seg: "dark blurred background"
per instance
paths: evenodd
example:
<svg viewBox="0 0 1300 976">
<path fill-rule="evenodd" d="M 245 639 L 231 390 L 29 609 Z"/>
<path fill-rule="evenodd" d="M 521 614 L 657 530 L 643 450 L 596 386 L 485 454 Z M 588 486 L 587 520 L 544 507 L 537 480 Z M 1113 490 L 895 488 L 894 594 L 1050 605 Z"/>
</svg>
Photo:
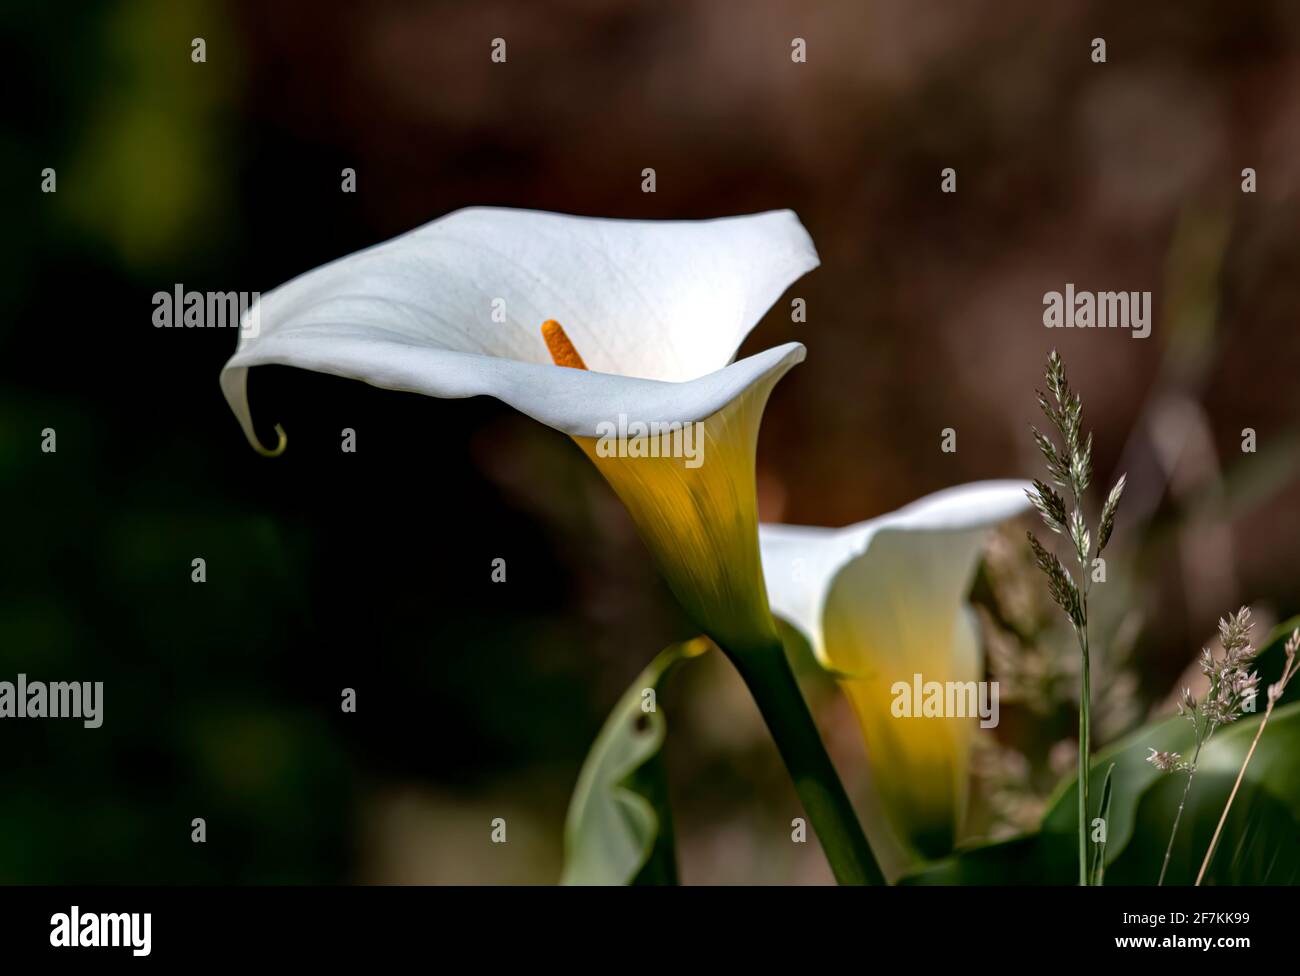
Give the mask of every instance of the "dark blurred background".
<svg viewBox="0 0 1300 976">
<path fill-rule="evenodd" d="M 297 273 L 466 205 L 489 204 L 622 217 L 697 218 L 791 207 L 811 232 L 824 263 L 789 293 L 807 298 L 808 322 L 791 324 L 786 296 L 740 352 L 798 339 L 810 352 L 773 394 L 760 441 L 759 494 L 764 519 L 837 525 L 883 513 L 929 491 L 980 478 L 1039 474 L 1028 430 L 1046 352 L 1059 345 L 1095 430 L 1098 482 L 1130 472 L 1104 620 L 1117 713 L 1103 740 L 1159 712 L 1221 613 L 1249 601 L 1264 624 L 1300 609 L 1297 443 L 1300 399 L 1300 7 L 1286 2 L 623 2 L 212 2 L 205 0 L 9 3 L 0 15 L 8 80 L 0 145 L 6 208 L 0 271 L 0 679 L 104 680 L 104 727 L 46 721 L 0 723 L 0 881 L 399 882 L 553 881 L 559 874 L 564 808 L 585 752 L 612 703 L 661 645 L 690 632 L 614 497 L 570 441 L 491 400 L 438 401 L 272 366 L 252 374 L 253 413 L 290 431 L 290 450 L 272 462 L 249 450 L 216 385 L 235 333 L 151 327 L 156 290 L 268 290 Z M 684 881 L 828 881 L 818 848 L 787 841 L 797 802 L 743 687 L 716 654 L 683 671 L 666 699 Z M 1068 760 L 1069 694 L 1050 716 L 1011 713 L 980 773 L 971 837 L 1027 827 Z M 1009 682 L 1021 649 L 1069 675 L 1056 625 L 1012 620 L 997 574 L 1023 557 L 1008 532 L 977 585 L 996 675 Z M 1071 281 L 1083 289 L 1152 291 L 1153 335 L 1044 330 L 1041 296 Z M 824 730 L 852 791 L 866 775 L 857 729 L 843 701 L 806 673 Z M 489 843 L 492 818 L 507 818 L 509 844 Z M 939 452 L 940 429 L 958 429 L 958 453 Z M 357 454 L 339 452 L 340 428 L 357 430 Z M 207 818 L 207 844 L 190 843 L 191 818 Z M 958 193 L 938 192 L 943 167 L 958 171 Z M 341 168 L 356 168 L 357 193 L 340 193 Z M 342 688 L 357 689 L 357 714 L 340 712 Z M 657 169 L 657 193 L 641 193 L 641 168 Z M 489 581 L 493 558 L 507 559 L 508 583 Z M 1107 64 L 1090 61 L 1092 37 L 1106 38 Z M 1240 192 L 1245 166 L 1258 170 L 1258 193 Z M 492 38 L 507 40 L 507 63 L 489 61 Z M 807 40 L 808 63 L 790 61 L 792 38 Z M 57 454 L 39 451 L 44 427 L 57 430 Z M 43 168 L 57 170 L 57 193 L 39 192 Z M 190 582 L 193 558 L 206 559 L 208 582 Z M 207 63 L 191 62 L 192 38 L 206 39 Z M 1258 452 L 1241 453 L 1244 427 L 1257 431 Z"/>
</svg>

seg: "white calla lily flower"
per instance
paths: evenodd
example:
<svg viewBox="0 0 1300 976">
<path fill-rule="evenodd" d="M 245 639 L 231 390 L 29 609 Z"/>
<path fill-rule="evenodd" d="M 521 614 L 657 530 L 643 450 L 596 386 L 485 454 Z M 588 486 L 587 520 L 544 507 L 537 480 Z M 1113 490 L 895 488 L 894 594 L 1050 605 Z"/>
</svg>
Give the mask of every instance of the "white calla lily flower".
<svg viewBox="0 0 1300 976">
<path fill-rule="evenodd" d="M 248 368 L 268 364 L 289 365 L 358 379 L 380 387 L 451 398 L 489 394 L 575 439 L 624 502 L 667 582 L 696 625 L 729 652 L 769 725 L 838 880 L 878 884 L 884 880 L 793 679 L 770 613 L 759 554 L 754 468 L 760 418 L 772 386 L 805 352 L 794 342 L 730 363 L 740 343 L 789 284 L 819 263 L 812 241 L 793 213 L 786 211 L 704 221 L 625 221 L 481 208 L 459 211 L 388 242 L 308 272 L 262 297 L 221 377 L 222 388 L 250 443 L 263 454 L 280 453 L 287 442 L 282 428 L 275 449 L 264 448 L 256 434 L 247 397 Z M 676 430 L 673 451 L 647 450 L 638 432 L 657 424 Z M 690 425 L 690 456 L 677 456 Z M 610 428 L 619 432 L 611 452 Z"/>
<path fill-rule="evenodd" d="M 890 840 L 903 845 L 911 856 L 938 857 L 952 850 L 965 810 L 971 745 L 980 717 L 922 716 L 900 718 L 895 709 L 900 681 L 912 689 L 919 674 L 922 682 L 979 682 L 983 675 L 981 654 L 967 596 L 989 528 L 1027 511 L 1026 481 L 984 481 L 931 494 L 891 514 L 839 529 L 761 524 L 760 543 L 772 610 L 804 633 L 819 663 L 836 677 L 854 707 L 866 742 L 873 789 L 886 823 L 867 821 L 868 834 L 878 851 Z"/>
<path fill-rule="evenodd" d="M 268 450 L 257 437 L 247 396 L 248 369 L 276 363 L 353 378 L 381 387 L 445 398 L 491 395 L 579 441 L 626 503 L 676 594 L 699 625 L 718 640 L 753 640 L 771 629 L 758 558 L 753 472 L 758 423 L 770 388 L 805 352 L 794 342 L 730 363 L 741 341 L 788 285 L 819 263 L 811 238 L 790 210 L 703 221 L 630 221 L 474 207 L 453 213 L 384 243 L 307 272 L 262 297 L 221 376 L 221 387 L 250 444 L 266 455 L 283 451 L 286 438 Z M 597 450 L 598 437 L 621 418 L 645 424 L 703 424 L 704 462 L 684 471 L 681 458 L 607 457 Z M 578 369 L 558 365 L 541 324 L 554 319 Z"/>
<path fill-rule="evenodd" d="M 265 451 L 255 432 L 246 393 L 247 370 L 257 365 L 282 364 L 359 379 L 376 386 L 448 398 L 488 395 L 502 400 L 546 425 L 575 436 L 595 436 L 597 424 L 623 413 L 640 420 L 704 420 L 765 376 L 795 363 L 803 351 L 793 343 L 728 366 L 742 340 L 790 283 L 819 264 L 811 239 L 792 211 L 781 211 L 704 221 L 632 221 L 491 208 L 460 210 L 384 243 L 316 268 L 261 296 L 256 330 L 246 328 L 221 377 L 222 388 L 251 445 Z M 559 320 L 590 371 L 555 367 L 538 328 L 549 319 Z"/>
</svg>

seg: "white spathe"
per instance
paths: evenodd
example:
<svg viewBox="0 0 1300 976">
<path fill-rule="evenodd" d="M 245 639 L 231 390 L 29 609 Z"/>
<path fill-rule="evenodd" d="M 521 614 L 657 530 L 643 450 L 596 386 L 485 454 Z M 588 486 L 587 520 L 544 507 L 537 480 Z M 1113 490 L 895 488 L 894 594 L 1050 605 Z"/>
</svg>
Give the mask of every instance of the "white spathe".
<svg viewBox="0 0 1300 976">
<path fill-rule="evenodd" d="M 978 681 L 983 677 L 980 652 L 966 599 L 989 528 L 1029 510 L 1026 481 L 983 481 L 936 492 L 885 516 L 839 529 L 761 524 L 761 555 L 772 611 L 804 632 L 819 663 L 836 676 L 853 704 L 866 742 L 873 785 L 893 836 L 915 855 L 940 856 L 952 848 L 964 812 L 970 747 L 978 721 L 972 718 L 897 719 L 891 712 L 893 684 L 921 673 L 924 681 Z"/>
<path fill-rule="evenodd" d="M 803 346 L 791 342 L 727 366 L 744 338 L 790 283 L 819 264 L 811 238 L 790 210 L 701 221 L 632 221 L 491 208 L 470 208 L 449 214 L 399 237 L 314 269 L 263 295 L 257 309 L 258 329 L 242 331 L 238 348 L 221 373 L 222 390 L 251 444 L 260 450 L 245 390 L 250 366 L 282 364 L 358 379 L 376 386 L 446 398 L 492 395 L 548 426 L 577 437 L 596 436 L 596 424 L 625 415 L 646 422 L 697 421 L 713 415 L 760 380 L 783 372 L 803 358 Z M 539 330 L 546 318 L 558 320 L 589 367 L 587 371 L 554 366 Z"/>
<path fill-rule="evenodd" d="M 871 591 L 855 595 L 870 603 L 860 603 L 863 616 L 872 616 L 882 624 L 891 619 L 904 623 L 897 611 L 906 606 L 924 606 L 950 617 L 965 600 L 986 529 L 1024 513 L 1030 506 L 1024 492 L 1033 486 L 1026 480 L 998 480 L 971 483 L 935 492 L 888 514 L 841 528 L 763 523 L 760 527 L 760 541 L 772 611 L 798 627 L 807 636 L 821 665 L 834 673 L 855 677 L 865 664 L 851 647 L 827 647 L 824 620 L 827 604 L 838 585 L 880 583 Z"/>
</svg>

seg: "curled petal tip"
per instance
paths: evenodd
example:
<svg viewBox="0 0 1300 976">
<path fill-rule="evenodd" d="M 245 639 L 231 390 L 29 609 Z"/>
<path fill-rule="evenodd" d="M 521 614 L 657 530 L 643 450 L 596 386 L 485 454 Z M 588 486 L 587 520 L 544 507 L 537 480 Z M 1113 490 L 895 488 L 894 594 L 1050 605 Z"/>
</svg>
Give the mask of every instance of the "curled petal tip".
<svg viewBox="0 0 1300 976">
<path fill-rule="evenodd" d="M 278 438 L 278 442 L 274 449 L 268 449 L 255 439 L 252 441 L 252 445 L 258 454 L 265 457 L 278 457 L 285 451 L 287 444 L 287 436 L 281 425 L 276 424 L 274 428 Z"/>
</svg>

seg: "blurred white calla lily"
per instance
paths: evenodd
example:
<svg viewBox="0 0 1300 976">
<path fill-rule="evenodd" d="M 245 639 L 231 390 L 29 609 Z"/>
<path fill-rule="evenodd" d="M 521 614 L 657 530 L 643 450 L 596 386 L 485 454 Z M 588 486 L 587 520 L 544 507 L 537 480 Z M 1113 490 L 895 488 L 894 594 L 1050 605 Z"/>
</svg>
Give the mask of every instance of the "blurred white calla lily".
<svg viewBox="0 0 1300 976">
<path fill-rule="evenodd" d="M 917 674 L 923 682 L 978 682 L 983 676 L 981 653 L 966 599 L 988 529 L 1027 510 L 1026 481 L 989 481 L 965 485 L 929 495 L 893 513 L 840 529 L 763 524 L 760 528 L 760 542 L 772 610 L 805 634 L 819 663 L 834 674 L 855 708 L 866 744 L 873 789 L 885 823 L 867 818 L 868 835 L 878 852 L 888 840 L 903 845 L 912 856 L 939 857 L 951 851 L 966 807 L 970 747 L 979 717 L 899 717 L 895 715 L 896 683 L 914 687 Z"/>
<path fill-rule="evenodd" d="M 221 375 L 221 386 L 252 447 L 268 455 L 284 450 L 285 438 L 268 450 L 256 434 L 247 395 L 248 368 L 268 364 L 288 365 L 358 379 L 380 387 L 445 398 L 491 395 L 579 441 L 627 505 L 676 595 L 702 628 L 720 641 L 747 640 L 772 631 L 758 556 L 753 467 L 759 418 L 771 386 L 805 354 L 798 343 L 785 344 L 728 365 L 741 341 L 789 284 L 819 263 L 811 240 L 793 212 L 783 211 L 705 221 L 630 221 L 475 207 L 453 213 L 385 243 L 317 268 L 264 295 L 256 310 L 258 329 L 247 329 Z M 679 458 L 601 456 L 596 447 L 602 425 L 616 424 L 621 416 L 645 424 L 704 423 L 704 462 L 687 469 Z M 559 365 L 539 327 L 554 318 L 576 361 Z"/>
</svg>

